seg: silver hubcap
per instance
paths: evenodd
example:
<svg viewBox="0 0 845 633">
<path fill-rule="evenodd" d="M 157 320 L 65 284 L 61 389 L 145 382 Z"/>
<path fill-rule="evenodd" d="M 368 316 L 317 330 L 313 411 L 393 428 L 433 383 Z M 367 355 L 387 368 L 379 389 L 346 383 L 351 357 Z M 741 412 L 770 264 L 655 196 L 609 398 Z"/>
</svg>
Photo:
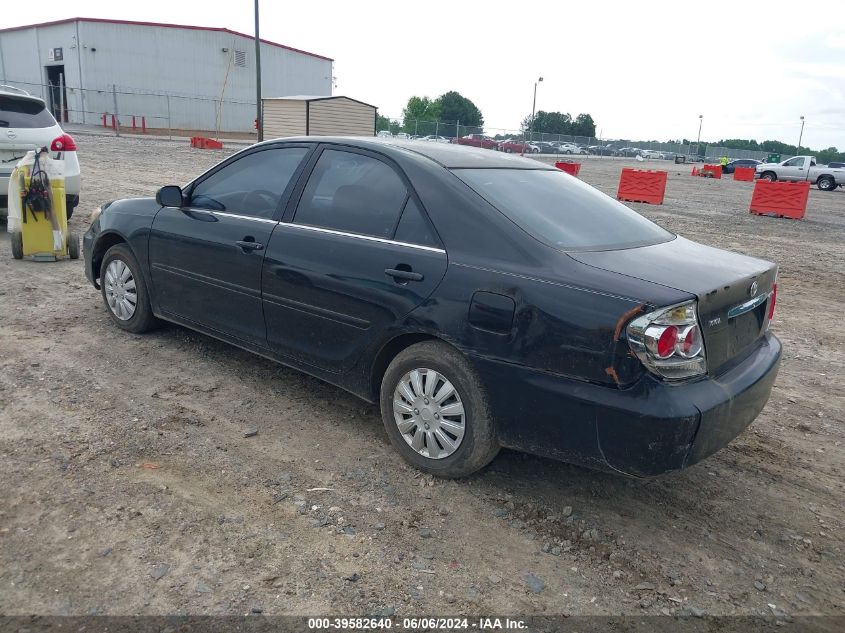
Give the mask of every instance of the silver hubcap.
<svg viewBox="0 0 845 633">
<path fill-rule="evenodd" d="M 394 419 L 403 438 L 418 454 L 431 459 L 443 459 L 454 453 L 459 447 L 463 439 L 465 431 L 465 416 L 464 409 L 460 396 L 454 386 L 442 375 L 431 369 L 419 368 L 409 372 L 400 379 L 394 392 L 393 401 Z"/>
<path fill-rule="evenodd" d="M 112 313 L 120 320 L 128 320 L 134 315 L 137 303 L 137 293 L 135 281 L 130 269 L 123 261 L 117 259 L 110 262 L 106 269 L 104 277 L 104 287 L 108 306 Z"/>
</svg>

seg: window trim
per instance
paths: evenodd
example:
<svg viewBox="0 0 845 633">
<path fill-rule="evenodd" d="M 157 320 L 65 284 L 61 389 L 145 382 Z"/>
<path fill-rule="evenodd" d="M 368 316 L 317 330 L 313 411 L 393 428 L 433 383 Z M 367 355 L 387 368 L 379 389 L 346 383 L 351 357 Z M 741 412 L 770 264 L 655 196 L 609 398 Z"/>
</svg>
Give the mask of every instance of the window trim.
<svg viewBox="0 0 845 633">
<path fill-rule="evenodd" d="M 295 142 L 291 143 L 273 143 L 251 146 L 227 158 L 200 175 L 183 187 L 183 194 L 190 200 L 196 187 L 223 169 L 237 161 L 250 155 L 264 151 L 279 149 L 303 149 L 307 150 L 282 193 L 276 208 L 269 218 L 260 218 L 256 216 L 246 216 L 225 211 L 218 211 L 193 207 L 188 203 L 186 207 L 218 213 L 223 213 L 255 219 L 270 220 L 277 224 L 281 219 L 290 197 L 300 180 L 303 172 L 308 164 L 316 148 L 316 144 L 312 143 Z"/>
<path fill-rule="evenodd" d="M 402 169 L 390 156 L 356 146 L 337 143 L 320 143 L 308 159 L 297 183 L 288 199 L 286 207 L 280 220 L 282 224 L 325 230 L 333 233 L 374 239 L 380 241 L 441 251 L 445 248 L 436 228 L 409 179 Z M 359 233 L 351 233 L 295 222 L 295 215 L 300 203 L 306 187 L 322 154 L 328 150 L 341 151 L 370 157 L 385 164 L 396 173 L 406 188 L 407 195 L 392 229 L 390 239 Z M 398 242 L 393 239 L 409 199 L 413 199 L 421 213 L 423 220 L 427 222 L 437 243 L 436 247 Z"/>
</svg>

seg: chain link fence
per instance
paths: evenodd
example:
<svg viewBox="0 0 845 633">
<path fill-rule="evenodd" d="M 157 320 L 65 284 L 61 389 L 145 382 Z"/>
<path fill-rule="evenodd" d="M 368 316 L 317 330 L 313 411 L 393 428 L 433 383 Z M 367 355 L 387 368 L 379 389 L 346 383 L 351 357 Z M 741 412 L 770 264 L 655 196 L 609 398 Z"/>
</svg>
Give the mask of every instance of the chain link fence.
<svg viewBox="0 0 845 633">
<path fill-rule="evenodd" d="M 549 143 L 555 145 L 566 143 L 577 145 L 591 154 L 599 156 L 610 156 L 633 157 L 645 151 L 653 154 L 650 158 L 672 160 L 676 156 L 684 156 L 688 161 L 700 157 L 708 161 L 717 161 L 723 156 L 729 159 L 752 159 L 764 161 L 768 158 L 770 152 L 734 149 L 703 143 L 681 143 L 631 140 L 603 139 L 592 136 L 585 136 L 531 132 L 510 128 L 498 128 L 487 125 L 482 127 L 464 125 L 457 121 L 410 120 L 404 124 L 401 119 L 383 119 L 378 131 L 386 130 L 394 134 L 404 133 L 414 136 L 423 136 L 434 135 L 453 139 L 474 134 L 480 134 L 499 142 L 509 140 Z M 781 161 L 791 156 L 783 153 Z"/>
<path fill-rule="evenodd" d="M 42 98 L 58 120 L 68 123 L 103 126 L 117 133 L 134 130 L 169 135 L 200 131 L 214 134 L 235 133 L 246 138 L 254 132 L 255 102 L 183 94 L 146 92 L 118 86 L 105 87 L 97 89 L 13 81 L 6 82 Z M 458 121 L 411 120 L 404 123 L 399 119 L 380 117 L 379 131 L 386 130 L 394 134 L 404 133 L 420 137 L 432 135 L 453 139 L 473 134 L 484 135 L 498 142 L 509 140 L 550 143 L 556 145 L 563 143 L 575 144 L 592 155 L 633 157 L 645 151 L 648 158 L 672 159 L 676 156 L 683 156 L 688 160 L 700 157 L 714 162 L 725 156 L 731 159 L 747 158 L 765 161 L 770 153 L 763 151 L 741 150 L 706 144 L 607 139 L 585 136 L 529 132 L 517 129 L 466 125 Z M 781 160 L 791 157 L 783 154 Z"/>
<path fill-rule="evenodd" d="M 67 123 L 98 125 L 113 129 L 117 132 L 132 130 L 171 134 L 175 132 L 201 130 L 218 134 L 226 132 L 248 133 L 252 132 L 256 111 L 255 102 L 213 98 L 191 95 L 157 93 L 138 91 L 116 86 L 99 89 L 79 88 L 54 84 L 35 84 L 27 82 L 7 81 L 7 84 L 24 90 L 43 99 L 57 120 Z"/>
</svg>

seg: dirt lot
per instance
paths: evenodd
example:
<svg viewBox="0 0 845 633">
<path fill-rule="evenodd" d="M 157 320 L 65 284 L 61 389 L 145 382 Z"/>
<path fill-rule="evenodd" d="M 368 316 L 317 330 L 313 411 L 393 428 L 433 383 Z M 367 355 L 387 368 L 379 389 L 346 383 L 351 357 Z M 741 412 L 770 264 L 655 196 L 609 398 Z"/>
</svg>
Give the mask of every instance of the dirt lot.
<svg viewBox="0 0 845 633">
<path fill-rule="evenodd" d="M 168 326 L 146 336 L 129 335 L 112 326 L 97 291 L 87 285 L 80 261 L 40 264 L 12 260 L 5 232 L 0 244 L 0 614 L 76 614 L 249 613 L 253 608 L 276 614 L 764 614 L 845 614 L 845 381 L 845 191 L 812 193 L 804 222 L 749 216 L 750 183 L 691 178 L 687 167 L 660 162 L 670 173 L 664 206 L 634 205 L 639 212 L 692 239 L 777 261 L 781 267 L 775 330 L 785 345 L 785 359 L 770 402 L 748 431 L 716 456 L 683 472 L 648 481 L 633 480 L 505 451 L 479 476 L 460 481 L 436 481 L 407 467 L 389 445 L 376 409 L 331 386 L 180 327 Z M 82 233 L 91 208 L 114 197 L 152 195 L 159 184 L 182 183 L 228 154 L 190 149 L 185 142 L 87 136 L 79 139 L 84 202 L 71 224 Z M 614 194 L 622 161 L 586 158 L 581 178 Z M 112 182 L 117 170 L 129 175 L 125 184 Z"/>
</svg>

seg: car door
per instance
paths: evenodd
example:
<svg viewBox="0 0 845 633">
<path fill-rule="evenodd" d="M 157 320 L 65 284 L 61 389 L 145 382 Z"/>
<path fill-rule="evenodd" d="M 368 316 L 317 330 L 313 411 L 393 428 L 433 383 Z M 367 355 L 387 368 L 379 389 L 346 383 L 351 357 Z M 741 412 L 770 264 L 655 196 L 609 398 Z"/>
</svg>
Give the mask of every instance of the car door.
<svg viewBox="0 0 845 633">
<path fill-rule="evenodd" d="M 448 259 L 426 214 L 404 175 L 396 166 L 376 153 L 327 145 L 312 159 L 313 169 L 292 200 L 285 220 L 273 232 L 264 262 L 262 286 L 268 341 L 272 351 L 301 363 L 337 373 L 348 370 L 360 356 L 361 351 L 381 340 L 386 331 L 428 298 L 445 274 Z"/>
<path fill-rule="evenodd" d="M 780 180 L 802 180 L 806 178 L 805 162 L 805 158 L 801 157 L 795 157 L 784 162 L 777 170 L 777 175 Z"/>
<path fill-rule="evenodd" d="M 308 145 L 259 147 L 235 157 L 202 177 L 186 190 L 186 202 L 182 208 L 162 208 L 154 218 L 149 243 L 149 259 L 156 307 L 164 316 L 186 321 L 249 344 L 266 347 L 266 332 L 261 301 L 262 261 L 273 230 L 280 218 L 282 208 L 310 149 Z"/>
</svg>

